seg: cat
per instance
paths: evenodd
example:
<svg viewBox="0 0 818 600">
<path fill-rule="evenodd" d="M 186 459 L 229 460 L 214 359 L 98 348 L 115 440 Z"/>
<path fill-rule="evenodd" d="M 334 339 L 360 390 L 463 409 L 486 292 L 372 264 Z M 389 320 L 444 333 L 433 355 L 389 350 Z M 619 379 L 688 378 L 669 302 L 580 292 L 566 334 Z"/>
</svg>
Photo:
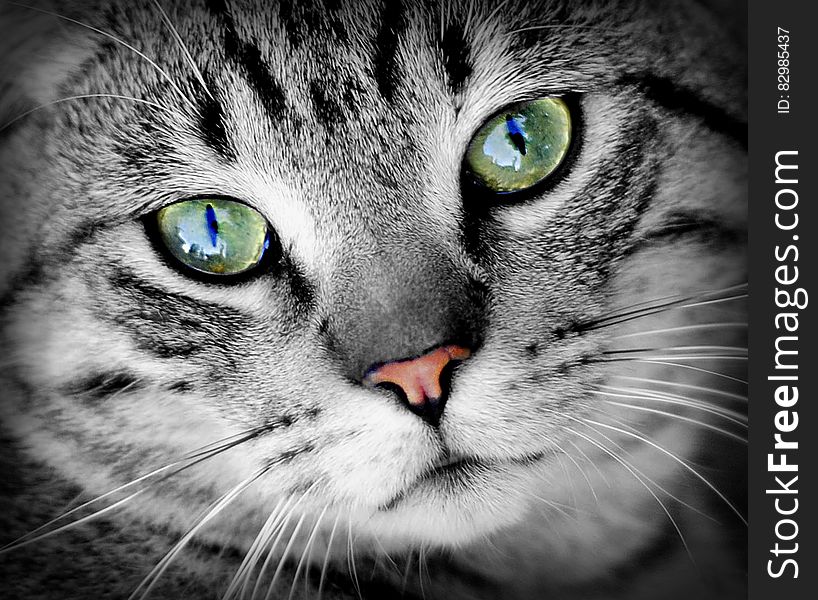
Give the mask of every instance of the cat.
<svg viewBox="0 0 818 600">
<path fill-rule="evenodd" d="M 745 6 L 727 2 L 401 1 L 119 0 L 23 0 L 2 4 L 0 102 L 3 383 L 0 584 L 4 598 L 598 598 L 740 598 L 746 594 L 746 123 Z"/>
</svg>

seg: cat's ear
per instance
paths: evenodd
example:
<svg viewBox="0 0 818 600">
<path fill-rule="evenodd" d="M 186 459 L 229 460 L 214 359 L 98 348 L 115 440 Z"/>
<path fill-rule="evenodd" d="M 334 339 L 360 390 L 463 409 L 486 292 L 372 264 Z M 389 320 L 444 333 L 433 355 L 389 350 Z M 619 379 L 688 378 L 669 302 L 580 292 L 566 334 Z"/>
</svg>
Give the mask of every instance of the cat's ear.
<svg viewBox="0 0 818 600">
<path fill-rule="evenodd" d="M 69 78 L 93 52 L 93 44 L 88 33 L 57 14 L 70 18 L 66 13 L 69 3 L 63 3 L 59 9 L 53 6 L 51 2 L 36 2 L 29 6 L 22 6 L 0 1 L 0 128 L 26 111 L 55 100 L 59 98 L 61 84 Z"/>
</svg>

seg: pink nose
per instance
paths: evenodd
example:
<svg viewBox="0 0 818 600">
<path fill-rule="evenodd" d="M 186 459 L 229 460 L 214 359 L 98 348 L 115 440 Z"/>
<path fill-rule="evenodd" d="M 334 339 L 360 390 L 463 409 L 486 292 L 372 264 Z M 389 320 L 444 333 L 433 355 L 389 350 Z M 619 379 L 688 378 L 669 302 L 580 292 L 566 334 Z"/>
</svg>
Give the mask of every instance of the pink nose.
<svg viewBox="0 0 818 600">
<path fill-rule="evenodd" d="M 389 362 L 370 369 L 364 379 L 364 383 L 369 385 L 390 384 L 400 387 L 408 402 L 409 408 L 433 424 L 437 424 L 442 411 L 445 393 L 441 379 L 445 367 L 454 361 L 464 360 L 472 354 L 468 348 L 456 345 L 447 345 L 435 349 L 417 358 Z"/>
</svg>

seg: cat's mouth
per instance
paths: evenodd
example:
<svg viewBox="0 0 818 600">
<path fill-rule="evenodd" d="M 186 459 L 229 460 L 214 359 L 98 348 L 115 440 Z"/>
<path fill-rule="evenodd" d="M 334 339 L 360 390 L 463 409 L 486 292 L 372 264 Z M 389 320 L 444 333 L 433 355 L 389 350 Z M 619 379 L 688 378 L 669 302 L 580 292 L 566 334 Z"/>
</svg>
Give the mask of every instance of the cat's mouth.
<svg viewBox="0 0 818 600">
<path fill-rule="evenodd" d="M 450 493 L 455 493 L 460 489 L 472 489 L 476 478 L 488 476 L 501 470 L 517 467 L 530 467 L 544 458 L 545 452 L 536 452 L 518 457 L 488 460 L 470 456 L 465 457 L 447 456 L 440 459 L 431 465 L 412 482 L 388 501 L 378 507 L 378 512 L 387 512 L 396 508 L 413 493 L 428 486 L 445 486 Z"/>
</svg>

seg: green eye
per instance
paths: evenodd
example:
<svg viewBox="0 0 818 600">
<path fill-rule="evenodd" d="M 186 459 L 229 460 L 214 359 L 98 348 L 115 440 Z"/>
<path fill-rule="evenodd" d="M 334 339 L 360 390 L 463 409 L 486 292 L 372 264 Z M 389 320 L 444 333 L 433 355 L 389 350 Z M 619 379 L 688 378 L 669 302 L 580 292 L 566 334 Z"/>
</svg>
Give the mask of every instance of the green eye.
<svg viewBox="0 0 818 600">
<path fill-rule="evenodd" d="M 266 221 L 257 211 L 242 203 L 223 199 L 203 199 L 178 202 L 161 209 L 157 214 L 158 231 L 162 241 L 172 255 L 185 265 L 197 271 L 209 274 L 234 275 L 245 272 L 259 264 L 270 243 L 270 231 Z"/>
<path fill-rule="evenodd" d="M 564 159 L 570 146 L 572 131 L 571 116 L 567 105 L 560 98 L 545 98 L 512 106 L 483 125 L 470 142 L 466 155 L 466 168 L 479 183 L 497 193 L 517 192 L 538 184 L 555 171 Z"/>
</svg>

